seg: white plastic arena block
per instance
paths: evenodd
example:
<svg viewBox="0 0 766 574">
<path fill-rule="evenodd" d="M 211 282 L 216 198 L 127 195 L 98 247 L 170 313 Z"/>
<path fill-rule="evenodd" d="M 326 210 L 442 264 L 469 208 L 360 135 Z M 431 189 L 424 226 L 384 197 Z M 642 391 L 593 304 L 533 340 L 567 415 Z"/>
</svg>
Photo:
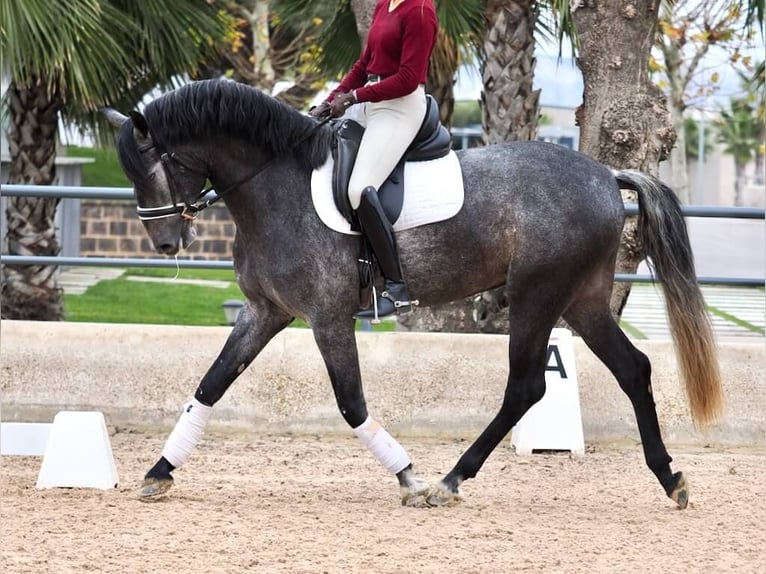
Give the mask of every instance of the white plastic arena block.
<svg viewBox="0 0 766 574">
<path fill-rule="evenodd" d="M 584 453 L 584 440 L 572 334 L 568 329 L 553 329 L 549 341 L 545 374 L 546 392 L 542 399 L 530 408 L 512 430 L 511 443 L 518 454 L 530 454 L 536 451 L 567 451 L 580 454 Z"/>
<path fill-rule="evenodd" d="M 61 487 L 65 488 L 88 488 L 107 489 L 116 488 L 118 484 L 118 475 L 103 414 L 97 411 L 62 411 L 55 416 L 47 446 L 39 473 L 36 488 L 41 489 Z"/>
<path fill-rule="evenodd" d="M 4 422 L 0 424 L 0 455 L 31 456 L 43 456 L 47 445 L 52 426 L 52 423 L 28 423 Z"/>
</svg>

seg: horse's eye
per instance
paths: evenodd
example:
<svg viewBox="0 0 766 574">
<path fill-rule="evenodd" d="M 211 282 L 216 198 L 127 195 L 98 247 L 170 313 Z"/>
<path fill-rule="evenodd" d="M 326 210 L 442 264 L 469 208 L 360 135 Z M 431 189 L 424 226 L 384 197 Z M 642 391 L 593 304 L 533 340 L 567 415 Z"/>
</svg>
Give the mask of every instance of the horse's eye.
<svg viewBox="0 0 766 574">
<path fill-rule="evenodd" d="M 156 178 L 156 173 L 153 172 L 149 174 L 148 177 L 149 180 L 152 181 Z"/>
</svg>

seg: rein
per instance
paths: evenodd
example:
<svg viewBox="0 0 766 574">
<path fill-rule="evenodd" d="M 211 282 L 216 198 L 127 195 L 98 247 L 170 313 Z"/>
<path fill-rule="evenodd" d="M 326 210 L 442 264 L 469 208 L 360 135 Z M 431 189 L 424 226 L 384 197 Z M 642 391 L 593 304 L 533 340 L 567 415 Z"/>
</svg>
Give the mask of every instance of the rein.
<svg viewBox="0 0 766 574">
<path fill-rule="evenodd" d="M 256 177 L 273 164 L 281 155 L 275 156 L 260 166 L 252 173 L 219 192 L 211 185 L 199 192 L 192 203 L 185 201 L 182 206 L 177 200 L 179 195 L 170 165 L 175 162 L 181 169 L 207 178 L 208 174 L 192 168 L 178 157 L 178 153 L 163 151 L 160 158 L 170 189 L 171 197 L 173 204 L 157 207 L 146 208 L 138 206 L 136 208 L 139 220 L 144 221 L 167 218 L 179 214 L 184 220 L 193 221 L 201 211 L 219 201 L 226 194 Z M 329 116 L 317 122 L 304 136 L 293 143 L 288 150 L 289 151 L 305 141 L 310 137 L 332 118 Z M 140 154 L 160 146 L 152 143 L 139 149 Z M 202 201 L 201 200 L 212 191 L 216 192 L 212 198 Z"/>
</svg>

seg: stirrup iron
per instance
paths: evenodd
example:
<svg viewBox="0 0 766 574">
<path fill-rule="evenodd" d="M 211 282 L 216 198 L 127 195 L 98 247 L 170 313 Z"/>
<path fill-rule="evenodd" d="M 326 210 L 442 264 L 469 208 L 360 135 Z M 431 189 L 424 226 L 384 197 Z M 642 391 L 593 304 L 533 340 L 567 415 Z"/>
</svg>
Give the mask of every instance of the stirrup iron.
<svg viewBox="0 0 766 574">
<path fill-rule="evenodd" d="M 410 310 L 401 314 L 406 314 L 412 312 L 412 308 L 419 305 L 419 300 L 414 300 L 400 301 L 395 299 L 390 295 L 388 291 L 383 291 L 380 296 L 389 299 L 393 304 L 395 309 L 397 309 L 397 314 L 399 314 L 398 309 L 409 306 Z M 374 302 L 377 315 L 377 297 Z"/>
</svg>

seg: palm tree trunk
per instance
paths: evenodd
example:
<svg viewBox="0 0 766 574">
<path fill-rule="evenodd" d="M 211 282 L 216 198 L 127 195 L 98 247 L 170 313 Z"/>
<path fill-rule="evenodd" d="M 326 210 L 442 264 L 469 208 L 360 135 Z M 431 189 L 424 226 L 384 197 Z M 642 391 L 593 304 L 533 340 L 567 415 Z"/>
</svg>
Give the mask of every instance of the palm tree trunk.
<svg viewBox="0 0 766 574">
<path fill-rule="evenodd" d="M 451 120 L 455 105 L 454 90 L 455 79 L 459 64 L 457 47 L 441 27 L 437 36 L 437 41 L 433 51 L 429 65 L 426 91 L 434 96 L 439 105 L 441 123 L 451 130 Z"/>
<path fill-rule="evenodd" d="M 489 0 L 485 11 L 487 24 L 484 46 L 485 58 L 482 68 L 483 89 L 482 94 L 483 125 L 485 142 L 489 144 L 522 140 L 532 140 L 536 138 L 539 113 L 539 90 L 533 90 L 534 72 L 536 64 L 534 30 L 537 17 L 537 4 L 535 0 Z"/>
<path fill-rule="evenodd" d="M 757 138 L 758 146 L 755 152 L 755 164 L 754 183 L 757 185 L 763 185 L 766 180 L 766 175 L 764 171 L 765 162 L 764 161 L 764 157 L 766 149 L 766 125 L 763 114 L 762 109 L 758 113 L 758 121 Z"/>
<path fill-rule="evenodd" d="M 734 193 L 734 206 L 742 206 L 742 199 L 746 176 L 746 163 L 740 160 L 735 158 L 735 170 Z"/>
<path fill-rule="evenodd" d="M 486 57 L 482 69 L 483 88 L 482 95 L 482 120 L 485 143 L 492 144 L 505 142 L 534 140 L 537 135 L 540 91 L 533 88 L 536 61 L 534 32 L 537 16 L 537 2 L 533 0 L 490 0 L 485 11 L 487 23 L 484 50 Z M 479 332 L 508 334 L 509 330 L 508 317 L 508 307 L 505 286 L 484 293 L 474 300 L 474 316 Z"/>
<path fill-rule="evenodd" d="M 7 92 L 10 121 L 9 141 L 11 157 L 9 183 L 45 185 L 51 184 L 55 178 L 55 158 L 60 100 L 58 94 L 50 92 L 46 81 L 39 78 L 23 86 L 12 82 Z M 2 317 L 8 319 L 45 320 L 60 320 L 63 315 L 63 298 L 57 282 L 57 268 L 39 265 L 15 266 L 5 265 L 2 274 Z M 14 255 L 55 256 L 60 250 L 55 230 L 54 219 L 58 198 L 10 197 L 6 206 L 8 254 Z"/>
</svg>

